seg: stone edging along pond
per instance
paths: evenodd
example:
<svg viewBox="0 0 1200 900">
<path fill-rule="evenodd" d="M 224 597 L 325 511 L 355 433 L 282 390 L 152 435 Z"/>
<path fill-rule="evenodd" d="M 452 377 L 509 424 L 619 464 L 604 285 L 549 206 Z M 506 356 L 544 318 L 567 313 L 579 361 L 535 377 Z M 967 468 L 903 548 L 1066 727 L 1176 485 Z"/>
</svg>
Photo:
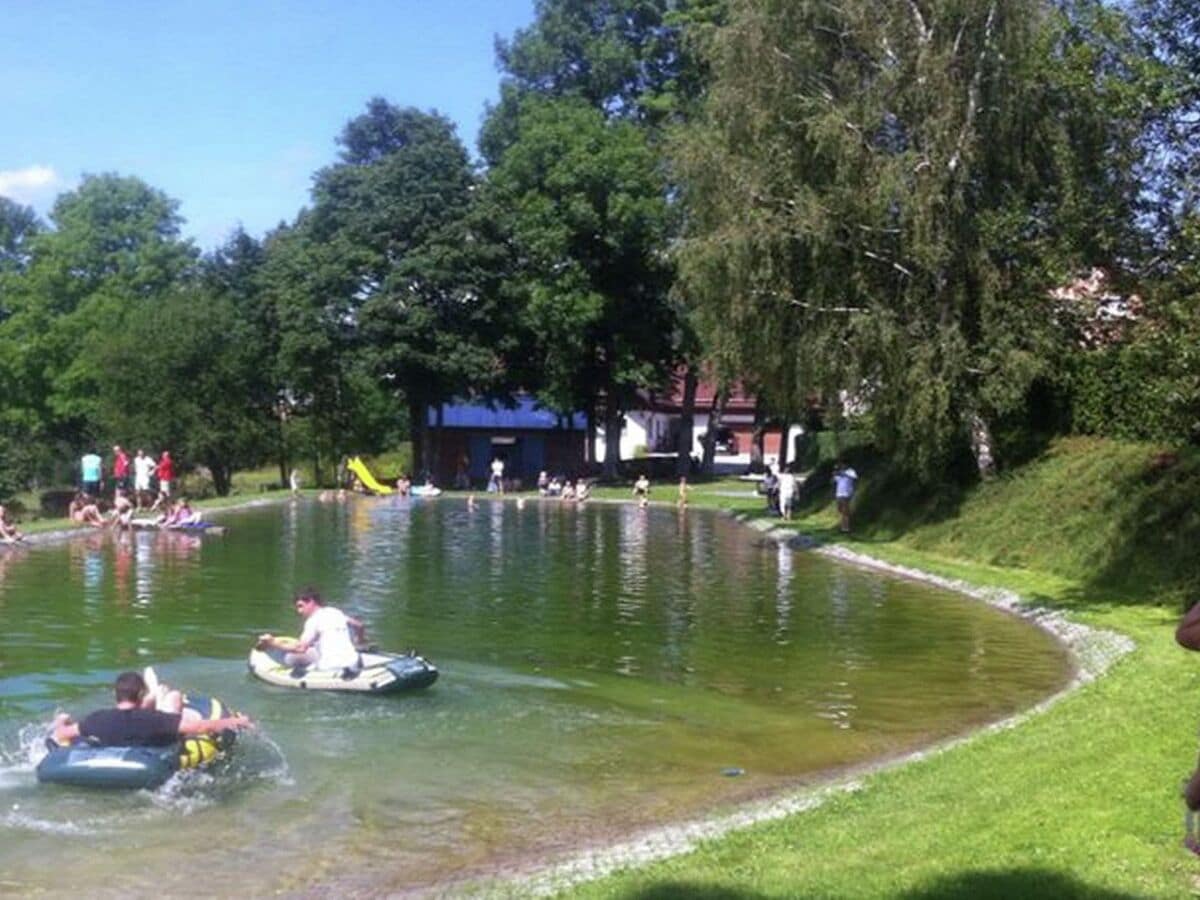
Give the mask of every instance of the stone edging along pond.
<svg viewBox="0 0 1200 900">
<path fill-rule="evenodd" d="M 960 593 L 1025 619 L 1053 635 L 1067 650 L 1074 668 L 1072 679 L 1061 689 L 1030 708 L 960 736 L 944 740 L 926 748 L 872 764 L 855 767 L 854 774 L 837 777 L 827 783 L 742 806 L 731 812 L 653 829 L 626 841 L 581 852 L 523 876 L 518 874 L 506 887 L 522 894 L 546 895 L 628 868 L 636 867 L 691 851 L 704 841 L 719 838 L 739 829 L 815 809 L 832 796 L 862 790 L 866 775 L 930 758 L 988 734 L 1014 727 L 1046 710 L 1073 691 L 1105 674 L 1117 661 L 1136 647 L 1131 637 L 1073 622 L 1065 613 L 1035 604 L 1006 589 L 988 588 L 883 561 L 840 545 L 821 545 L 804 535 L 743 513 L 729 512 L 732 517 L 774 541 L 846 564 L 920 582 Z"/>
<path fill-rule="evenodd" d="M 927 748 L 854 768 L 853 773 L 839 776 L 826 783 L 741 806 L 730 812 L 650 829 L 626 841 L 579 851 L 564 859 L 528 869 L 496 873 L 490 878 L 459 885 L 469 892 L 472 884 L 489 892 L 524 896 L 550 894 L 612 873 L 688 852 L 701 843 L 762 822 L 772 821 L 817 808 L 832 796 L 862 790 L 867 775 L 932 757 L 987 734 L 1011 728 L 1044 711 L 1076 689 L 1105 674 L 1116 661 L 1133 650 L 1135 645 L 1129 636 L 1073 622 L 1065 613 L 1029 602 L 1013 591 L 983 587 L 903 566 L 891 564 L 840 545 L 822 545 L 798 532 L 746 514 L 727 511 L 728 515 L 771 540 L 846 564 L 951 590 L 1027 620 L 1051 634 L 1066 648 L 1073 666 L 1073 676 L 1066 685 L 1031 708 L 962 735 L 938 742 Z M 47 544 L 96 532 L 91 529 L 73 528 L 29 534 L 27 544 Z M 256 507 L 278 504 L 287 499 L 286 495 L 206 510 L 216 516 Z"/>
</svg>

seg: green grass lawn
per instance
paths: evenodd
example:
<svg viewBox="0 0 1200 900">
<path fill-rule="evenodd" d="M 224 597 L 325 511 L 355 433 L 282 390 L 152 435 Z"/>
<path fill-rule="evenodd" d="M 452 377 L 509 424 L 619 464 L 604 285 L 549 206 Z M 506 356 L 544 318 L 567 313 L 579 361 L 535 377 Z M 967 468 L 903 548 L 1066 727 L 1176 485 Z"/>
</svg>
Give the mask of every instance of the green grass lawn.
<svg viewBox="0 0 1200 900">
<path fill-rule="evenodd" d="M 1067 610 L 1076 621 L 1129 634 L 1138 645 L 1105 676 L 1014 728 L 990 733 L 921 761 L 871 774 L 860 792 L 835 795 L 819 808 L 706 842 L 692 852 L 570 888 L 568 894 L 589 897 L 753 897 L 1060 898 L 1177 897 L 1200 893 L 1200 862 L 1181 849 L 1182 809 L 1178 788 L 1195 763 L 1200 702 L 1200 656 L 1176 647 L 1172 632 L 1200 568 L 1195 548 L 1200 544 L 1200 454 L 1185 453 L 1165 467 L 1156 447 L 1079 439 L 1057 442 L 1035 463 L 955 498 L 952 507 L 889 504 L 880 480 L 865 472 L 850 547 L 878 558 L 979 584 L 1010 588 L 1041 604 Z M 694 483 L 688 506 L 728 509 L 766 518 L 765 504 L 744 481 L 721 479 Z M 818 484 L 792 526 L 822 540 L 838 539 L 829 489 Z M 264 495 L 252 480 L 235 482 L 242 494 L 203 506 L 235 505 Z M 633 502 L 630 486 L 597 487 L 596 499 Z M 674 483 L 653 486 L 651 501 L 675 504 L 677 489 Z M 52 519 L 30 529 L 63 527 Z"/>
<path fill-rule="evenodd" d="M 1154 447 L 1075 439 L 1055 444 L 1044 459 L 965 495 L 953 516 L 901 519 L 894 511 L 861 522 L 847 545 L 878 558 L 975 583 L 1010 588 L 1043 604 L 1068 610 L 1077 621 L 1131 635 L 1138 644 L 1109 674 L 1013 729 L 985 734 L 929 759 L 870 775 L 862 792 L 836 795 L 819 808 L 704 843 L 692 852 L 575 887 L 568 894 L 589 897 L 878 897 L 949 898 L 1180 897 L 1200 890 L 1200 862 L 1180 848 L 1182 809 L 1179 787 L 1195 762 L 1200 701 L 1200 657 L 1176 647 L 1172 634 L 1196 564 L 1183 551 L 1193 529 L 1189 491 L 1196 460 L 1186 457 L 1162 472 Z M 697 485 L 691 504 L 761 510 L 761 502 L 724 497 L 737 483 Z M 793 526 L 821 538 L 833 538 L 834 514 L 827 499 L 813 502 Z"/>
</svg>

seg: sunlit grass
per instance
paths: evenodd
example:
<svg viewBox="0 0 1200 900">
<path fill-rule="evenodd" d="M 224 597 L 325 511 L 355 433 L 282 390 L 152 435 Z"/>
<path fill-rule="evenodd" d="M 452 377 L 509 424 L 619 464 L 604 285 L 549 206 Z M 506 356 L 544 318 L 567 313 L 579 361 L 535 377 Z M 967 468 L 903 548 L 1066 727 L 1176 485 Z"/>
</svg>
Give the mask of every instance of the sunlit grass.
<svg viewBox="0 0 1200 900">
<path fill-rule="evenodd" d="M 1195 460 L 1187 455 L 1166 470 L 1153 447 L 1081 439 L 1056 443 L 1041 461 L 966 494 L 954 516 L 931 519 L 911 513 L 908 523 L 860 521 L 849 545 L 879 558 L 975 583 L 1010 588 L 1039 603 L 1068 609 L 1078 621 L 1132 635 L 1138 647 L 1105 677 L 1016 728 L 987 735 L 925 761 L 870 776 L 863 792 L 837 796 L 818 809 L 711 841 L 691 853 L 574 888 L 570 894 L 591 897 L 969 897 L 1020 898 L 1186 896 L 1200 885 L 1195 859 L 1180 848 L 1182 809 L 1178 788 L 1195 763 L 1200 661 L 1174 645 L 1172 633 L 1194 560 L 1184 558 L 1180 539 L 1193 534 Z M 836 538 L 830 499 L 812 502 L 794 526 L 821 538 Z M 696 492 L 695 504 L 730 506 L 716 491 Z"/>
</svg>

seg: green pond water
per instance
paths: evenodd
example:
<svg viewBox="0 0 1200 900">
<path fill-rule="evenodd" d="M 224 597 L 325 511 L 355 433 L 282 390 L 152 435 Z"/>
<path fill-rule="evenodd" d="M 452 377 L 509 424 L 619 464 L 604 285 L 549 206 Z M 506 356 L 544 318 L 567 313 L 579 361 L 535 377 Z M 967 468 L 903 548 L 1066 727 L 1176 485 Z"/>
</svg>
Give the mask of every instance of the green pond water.
<svg viewBox="0 0 1200 900">
<path fill-rule="evenodd" d="M 900 753 L 1027 707 L 1065 682 L 1070 668 L 1058 645 L 1033 626 L 956 595 L 856 570 L 784 548 L 717 514 L 626 507 L 482 502 L 359 500 L 328 504 L 304 501 L 227 514 L 225 536 L 140 533 L 121 536 L 91 534 L 49 546 L 0 551 L 0 893 L 256 895 L 315 891 L 380 893 L 458 884 L 804 784 L 844 767 Z M 83 713 L 111 702 L 110 684 L 119 671 L 149 664 L 173 685 L 222 698 L 260 723 L 218 772 L 181 775 L 158 790 L 118 794 L 36 785 L 33 770 L 55 709 Z M 442 669 L 439 682 L 424 693 L 382 697 L 306 693 L 267 685 L 250 677 L 244 664 L 253 634 L 299 632 L 289 593 L 309 583 L 364 621 L 382 648 L 417 648 Z"/>
</svg>

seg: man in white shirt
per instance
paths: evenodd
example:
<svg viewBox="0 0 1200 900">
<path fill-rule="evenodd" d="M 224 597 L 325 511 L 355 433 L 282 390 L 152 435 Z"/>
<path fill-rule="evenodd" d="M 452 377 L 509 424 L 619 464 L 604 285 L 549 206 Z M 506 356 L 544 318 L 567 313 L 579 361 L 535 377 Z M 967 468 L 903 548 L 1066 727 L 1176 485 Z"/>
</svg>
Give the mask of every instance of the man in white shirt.
<svg viewBox="0 0 1200 900">
<path fill-rule="evenodd" d="M 296 610 L 306 621 L 299 641 L 278 638 L 269 634 L 261 635 L 258 646 L 263 649 L 273 647 L 285 650 L 284 663 L 293 666 L 309 666 L 323 670 L 353 669 L 359 666 L 359 655 L 355 643 L 365 639 L 365 628 L 362 622 L 345 614 L 335 607 L 325 605 L 316 589 L 306 588 L 294 600 Z"/>
<path fill-rule="evenodd" d="M 146 500 L 148 500 L 151 487 L 151 478 L 156 468 L 156 463 L 152 458 L 146 455 L 142 449 L 138 449 L 133 462 L 135 498 L 137 510 L 141 510 Z"/>
<path fill-rule="evenodd" d="M 504 460 L 496 456 L 490 465 L 491 475 L 488 486 L 488 492 L 493 492 L 504 493 L 503 477 L 505 466 Z"/>
</svg>

